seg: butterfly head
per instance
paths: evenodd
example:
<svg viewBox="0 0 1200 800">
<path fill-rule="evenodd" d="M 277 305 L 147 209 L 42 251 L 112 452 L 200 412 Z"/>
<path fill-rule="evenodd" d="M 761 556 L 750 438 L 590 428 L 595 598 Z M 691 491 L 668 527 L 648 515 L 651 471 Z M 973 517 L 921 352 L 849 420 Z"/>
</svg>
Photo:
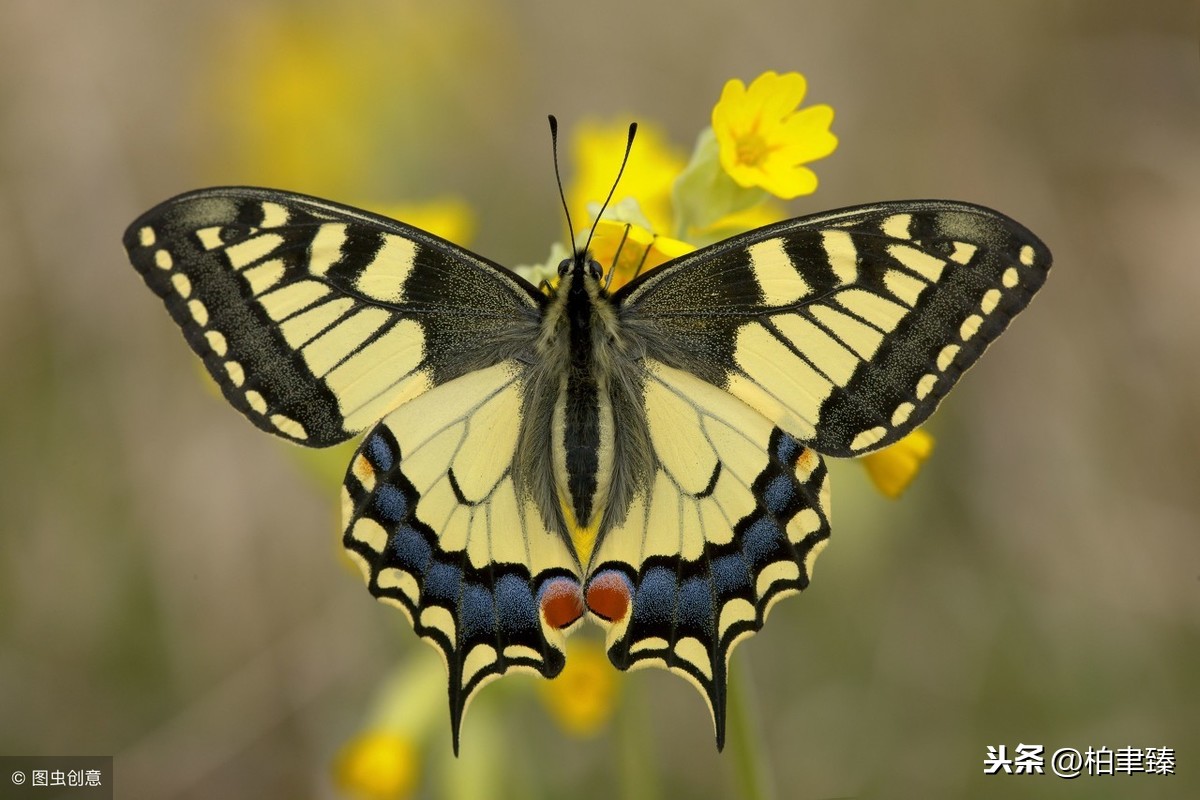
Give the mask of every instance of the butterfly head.
<svg viewBox="0 0 1200 800">
<path fill-rule="evenodd" d="M 588 294 L 603 293 L 601 282 L 603 275 L 603 267 L 586 251 L 578 251 L 571 258 L 565 259 L 558 265 L 559 285 L 561 290 L 576 294 Z M 591 286 L 595 286 L 595 292 L 590 291 Z"/>
</svg>

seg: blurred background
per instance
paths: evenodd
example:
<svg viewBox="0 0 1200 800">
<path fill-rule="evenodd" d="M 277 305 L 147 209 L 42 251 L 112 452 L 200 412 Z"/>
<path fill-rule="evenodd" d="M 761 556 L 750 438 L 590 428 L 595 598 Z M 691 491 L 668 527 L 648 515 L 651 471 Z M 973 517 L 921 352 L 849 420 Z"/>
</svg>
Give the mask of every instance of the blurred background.
<svg viewBox="0 0 1200 800">
<path fill-rule="evenodd" d="M 834 465 L 834 535 L 808 592 L 777 605 L 767 626 L 733 657 L 764 789 L 780 797 L 1200 797 L 1200 313 L 1200 28 L 1193 2 L 695 2 L 686 4 L 487 2 L 211 2 L 202 4 L 5 0 L 0 11 L 0 754 L 114 754 L 120 798 L 336 798 L 347 789 L 347 753 L 381 725 L 405 745 L 379 749 L 380 771 L 396 771 L 398 797 L 727 797 L 747 792 L 736 754 L 717 755 L 704 703 L 684 681 L 659 671 L 584 674 L 577 691 L 599 693 L 594 723 L 573 726 L 531 677 L 511 677 L 483 691 L 465 720 L 462 759 L 451 761 L 441 662 L 394 609 L 374 603 L 341 555 L 335 501 L 346 454 L 313 459 L 256 431 L 209 389 L 176 328 L 124 258 L 119 236 L 136 214 L 182 190 L 231 182 L 294 189 L 373 208 L 434 209 L 471 248 L 505 264 L 540 262 L 563 231 L 544 115 L 557 113 L 567 136 L 586 121 L 655 124 L 686 157 L 727 79 L 795 69 L 809 78 L 808 102 L 833 105 L 839 150 L 816 165 L 820 190 L 788 205 L 793 214 L 882 199 L 948 197 L 992 205 L 1026 224 L 1049 244 L 1057 262 L 1044 292 L 931 421 L 937 451 L 906 497 L 892 502 L 873 491 L 857 464 Z M 986 746 L 1174 748 L 1178 774 L 1080 777 L 983 775 Z"/>
</svg>

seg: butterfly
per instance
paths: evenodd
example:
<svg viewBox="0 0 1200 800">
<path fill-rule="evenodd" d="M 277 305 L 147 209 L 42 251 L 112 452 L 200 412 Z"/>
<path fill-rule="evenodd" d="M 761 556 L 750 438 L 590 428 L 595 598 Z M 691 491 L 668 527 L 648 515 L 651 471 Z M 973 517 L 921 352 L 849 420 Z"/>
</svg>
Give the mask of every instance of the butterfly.
<svg viewBox="0 0 1200 800">
<path fill-rule="evenodd" d="M 894 443 L 918 426 L 1041 286 L 1052 261 L 1047 247 L 1019 223 L 981 206 L 942 200 L 882 202 L 796 218 L 730 238 L 668 262 L 609 293 L 602 266 L 581 250 L 559 264 L 557 286 L 538 288 L 506 268 L 422 230 L 352 207 L 285 191 L 236 187 L 198 190 L 168 200 L 136 219 L 123 238 L 132 263 L 166 307 L 231 404 L 259 428 L 301 445 L 324 448 L 368 431 L 349 465 L 343 487 L 344 543 L 376 598 L 399 608 L 446 660 L 454 752 L 467 703 L 484 684 L 512 670 L 555 677 L 565 664 L 565 636 L 586 617 L 606 629 L 606 651 L 617 669 L 660 666 L 689 679 L 708 703 L 719 748 L 723 743 L 729 658 L 735 644 L 761 629 L 774 602 L 808 586 L 814 560 L 829 539 L 829 478 L 823 456 L 854 457 Z"/>
</svg>

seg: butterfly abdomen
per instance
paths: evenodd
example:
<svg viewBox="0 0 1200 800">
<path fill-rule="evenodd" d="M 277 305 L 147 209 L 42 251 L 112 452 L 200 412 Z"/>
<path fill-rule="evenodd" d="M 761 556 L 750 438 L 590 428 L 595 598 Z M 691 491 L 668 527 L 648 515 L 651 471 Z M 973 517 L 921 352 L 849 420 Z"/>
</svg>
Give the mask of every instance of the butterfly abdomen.
<svg viewBox="0 0 1200 800">
<path fill-rule="evenodd" d="M 573 277 L 569 290 L 565 292 L 569 366 L 562 382 L 562 401 L 559 405 L 562 416 L 562 456 L 574 527 L 590 527 L 597 495 L 600 466 L 601 428 L 605 428 L 606 439 L 612 436 L 608 399 L 603 404 L 593 353 L 593 299 Z M 582 562 L 587 563 L 584 554 L 580 553 Z"/>
</svg>

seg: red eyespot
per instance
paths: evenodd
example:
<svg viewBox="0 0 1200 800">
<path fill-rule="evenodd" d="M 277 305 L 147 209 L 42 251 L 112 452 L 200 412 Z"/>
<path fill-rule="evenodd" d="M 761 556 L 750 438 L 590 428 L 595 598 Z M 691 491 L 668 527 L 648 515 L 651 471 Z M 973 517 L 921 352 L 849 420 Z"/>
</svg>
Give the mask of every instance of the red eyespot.
<svg viewBox="0 0 1200 800">
<path fill-rule="evenodd" d="M 542 614 L 548 624 L 555 628 L 560 629 L 568 627 L 580 618 L 585 613 L 579 583 L 565 577 L 556 577 L 545 582 L 539 591 L 538 598 Z"/>
<path fill-rule="evenodd" d="M 631 605 L 632 587 L 625 575 L 615 570 L 606 570 L 599 573 L 589 582 L 586 593 L 587 606 L 593 613 L 610 622 L 619 622 L 625 618 Z"/>
</svg>

